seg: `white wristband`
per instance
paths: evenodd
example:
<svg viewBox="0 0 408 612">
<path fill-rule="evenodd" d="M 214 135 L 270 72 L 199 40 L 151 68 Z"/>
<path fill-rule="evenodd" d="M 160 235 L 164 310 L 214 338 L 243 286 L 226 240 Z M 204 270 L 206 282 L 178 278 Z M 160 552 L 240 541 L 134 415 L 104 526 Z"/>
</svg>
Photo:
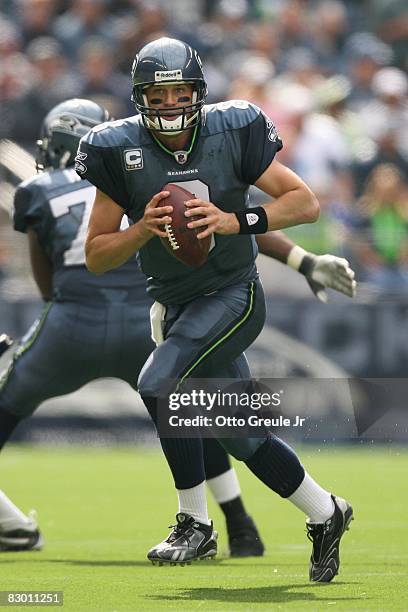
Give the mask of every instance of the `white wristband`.
<svg viewBox="0 0 408 612">
<path fill-rule="evenodd" d="M 287 265 L 298 271 L 302 262 L 304 257 L 309 253 L 301 247 L 296 244 L 291 250 L 287 258 Z"/>
</svg>

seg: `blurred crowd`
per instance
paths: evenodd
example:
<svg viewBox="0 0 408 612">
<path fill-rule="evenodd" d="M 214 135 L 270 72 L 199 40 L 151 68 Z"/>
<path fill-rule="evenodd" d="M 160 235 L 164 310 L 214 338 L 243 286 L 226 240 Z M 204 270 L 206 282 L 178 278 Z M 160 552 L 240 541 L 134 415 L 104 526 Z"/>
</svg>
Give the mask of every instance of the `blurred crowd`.
<svg viewBox="0 0 408 612">
<path fill-rule="evenodd" d="M 12 138 L 32 151 L 43 115 L 56 103 L 73 96 L 90 98 L 107 106 L 117 119 L 135 113 L 130 97 L 130 69 L 137 49 L 163 34 L 185 40 L 200 51 L 209 88 L 209 103 L 232 98 L 246 99 L 260 106 L 274 121 L 285 145 L 278 158 L 298 173 L 318 195 L 323 211 L 318 224 L 291 229 L 290 234 L 301 245 L 316 252 L 336 252 L 348 257 L 357 270 L 358 279 L 380 292 L 408 293 L 408 200 L 407 177 L 408 145 L 408 90 L 407 67 L 408 14 L 404 0 L 0 0 L 0 138 Z M 0 270 L 7 257 L 0 247 Z M 254 201 L 262 196 L 254 189 Z"/>
</svg>

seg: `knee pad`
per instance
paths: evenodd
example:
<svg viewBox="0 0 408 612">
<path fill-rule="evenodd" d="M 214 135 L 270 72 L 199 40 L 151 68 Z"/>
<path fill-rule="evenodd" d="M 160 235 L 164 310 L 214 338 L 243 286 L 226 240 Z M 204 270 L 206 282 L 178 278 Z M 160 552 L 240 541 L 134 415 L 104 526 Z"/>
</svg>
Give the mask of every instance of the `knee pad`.
<svg viewBox="0 0 408 612">
<path fill-rule="evenodd" d="M 219 438 L 218 440 L 225 450 L 235 458 L 240 461 L 246 462 L 250 459 L 262 444 L 266 441 L 266 437 L 264 438 Z"/>
<path fill-rule="evenodd" d="M 150 356 L 144 365 L 140 373 L 137 384 L 138 390 L 142 397 L 157 397 L 161 395 L 164 382 L 158 370 L 152 365 L 152 356 Z"/>
</svg>

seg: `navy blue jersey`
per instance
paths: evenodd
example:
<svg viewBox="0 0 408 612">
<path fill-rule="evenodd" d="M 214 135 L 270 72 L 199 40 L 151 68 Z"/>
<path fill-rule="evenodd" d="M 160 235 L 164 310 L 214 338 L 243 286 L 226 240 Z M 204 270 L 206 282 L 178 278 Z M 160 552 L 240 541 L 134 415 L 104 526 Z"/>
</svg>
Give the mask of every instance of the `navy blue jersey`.
<svg viewBox="0 0 408 612">
<path fill-rule="evenodd" d="M 169 182 L 179 184 L 203 199 L 211 201 L 225 212 L 239 211 L 248 206 L 248 189 L 267 168 L 282 145 L 272 122 L 255 106 L 244 101 L 232 101 L 204 107 L 204 120 L 189 157 L 182 152 L 171 153 L 159 144 L 143 125 L 141 116 L 137 116 L 97 126 L 81 140 L 76 167 L 77 172 L 113 199 L 135 223 L 142 218 L 147 202 Z M 253 236 L 243 235 L 224 236 L 215 235 L 207 262 L 199 269 L 194 270 L 175 259 L 165 248 L 158 237 L 151 239 L 140 251 L 142 271 L 148 276 L 148 290 L 153 297 L 164 304 L 180 304 L 234 283 L 253 279 L 256 275 L 255 260 L 257 253 L 256 243 Z"/>
<path fill-rule="evenodd" d="M 14 227 L 17 231 L 26 232 L 29 227 L 35 231 L 42 248 L 52 263 L 54 294 L 55 299 L 66 300 L 110 301 L 125 300 L 139 301 L 146 298 L 146 279 L 139 269 L 135 257 L 123 266 L 100 277 L 90 273 L 86 268 L 84 246 L 89 217 L 95 196 L 96 188 L 87 181 L 81 181 L 74 169 L 48 171 L 20 184 L 14 197 Z"/>
</svg>

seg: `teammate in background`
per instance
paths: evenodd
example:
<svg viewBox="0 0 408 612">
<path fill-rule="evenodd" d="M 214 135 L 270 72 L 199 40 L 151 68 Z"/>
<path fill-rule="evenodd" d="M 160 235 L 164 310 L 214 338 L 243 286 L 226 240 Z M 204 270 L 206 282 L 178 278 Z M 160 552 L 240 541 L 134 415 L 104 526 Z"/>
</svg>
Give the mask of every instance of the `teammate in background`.
<svg viewBox="0 0 408 612">
<path fill-rule="evenodd" d="M 107 112 L 97 105 L 86 100 L 70 100 L 56 106 L 43 121 L 37 164 L 44 173 L 21 184 L 16 192 L 14 223 L 17 230 L 28 234 L 33 274 L 43 299 L 47 302 L 43 314 L 22 341 L 9 368 L 0 379 L 0 446 L 4 445 L 11 432 L 2 425 L 11 418 L 17 422 L 29 415 L 46 399 L 74 391 L 88 382 L 101 376 L 114 376 L 126 380 L 134 389 L 141 368 L 154 346 L 150 337 L 149 309 L 152 302 L 145 290 L 146 279 L 140 271 L 134 258 L 120 268 L 100 278 L 88 272 L 84 262 L 84 241 L 91 206 L 96 190 L 89 182 L 80 180 L 72 167 L 80 137 L 91 127 L 109 118 Z M 245 511 L 236 475 L 223 448 L 214 440 L 206 440 L 204 449 L 207 482 L 226 517 L 231 556 L 262 555 L 263 546 L 255 525 Z M 42 548 L 42 538 L 34 518 L 25 516 L 0 490 L 0 550 L 25 550 Z M 343 261 L 327 255 L 314 259 L 313 274 L 306 277 L 314 290 L 330 286 L 346 293 L 352 292 L 352 285 L 342 285 L 345 272 Z M 294 245 L 282 235 L 278 238 L 271 237 L 265 247 L 271 255 L 284 261 Z M 0 337 L 0 355 L 9 345 L 6 338 Z M 323 283 L 315 286 L 316 278 L 323 276 Z"/>
<path fill-rule="evenodd" d="M 231 101 L 204 107 L 207 90 L 198 53 L 184 42 L 163 37 L 144 46 L 136 57 L 132 68 L 133 98 L 139 115 L 97 127 L 81 140 L 76 167 L 79 174 L 98 187 L 90 221 L 86 245 L 86 264 L 93 273 L 102 274 L 122 264 L 138 250 L 149 293 L 157 301 L 152 312 L 152 328 L 162 331 L 162 338 L 144 366 L 138 381 L 139 393 L 157 425 L 158 397 L 172 392 L 175 379 L 179 385 L 188 377 L 223 377 L 225 364 L 231 363 L 236 376 L 250 377 L 242 353 L 261 332 L 265 319 L 265 302 L 255 263 L 257 251 L 254 235 L 316 220 L 319 209 L 315 196 L 299 177 L 274 159 L 282 144 L 272 122 L 257 107 L 244 101 Z M 347 502 L 323 489 L 306 473 L 295 452 L 271 432 L 263 439 L 223 438 L 220 442 L 235 457 L 245 462 L 251 471 L 271 489 L 289 500 L 307 515 L 308 536 L 313 543 L 310 571 L 311 581 L 330 582 L 339 570 L 339 540 L 352 519 L 352 508 Z M 214 556 L 217 550 L 216 537 L 206 507 L 202 439 L 171 439 L 161 437 L 161 443 L 173 475 L 179 499 L 177 523 L 169 537 L 149 551 L 148 558 L 155 563 L 185 563 L 195 559 Z M 190 221 L 189 228 L 200 228 L 199 239 L 212 235 L 215 242 L 206 263 L 193 271 L 171 256 L 158 239 L 166 236 L 162 226 L 171 223 L 172 207 L 159 204 L 169 194 L 160 190 L 170 180 L 179 182 L 199 197 L 188 202 L 186 216 L 203 215 L 199 220 Z M 247 212 L 247 191 L 253 183 L 275 200 Z M 291 264 L 300 269 L 307 260 L 304 253 L 296 251 Z M 118 231 L 124 213 L 133 220 L 133 225 L 123 232 Z"/>
</svg>

